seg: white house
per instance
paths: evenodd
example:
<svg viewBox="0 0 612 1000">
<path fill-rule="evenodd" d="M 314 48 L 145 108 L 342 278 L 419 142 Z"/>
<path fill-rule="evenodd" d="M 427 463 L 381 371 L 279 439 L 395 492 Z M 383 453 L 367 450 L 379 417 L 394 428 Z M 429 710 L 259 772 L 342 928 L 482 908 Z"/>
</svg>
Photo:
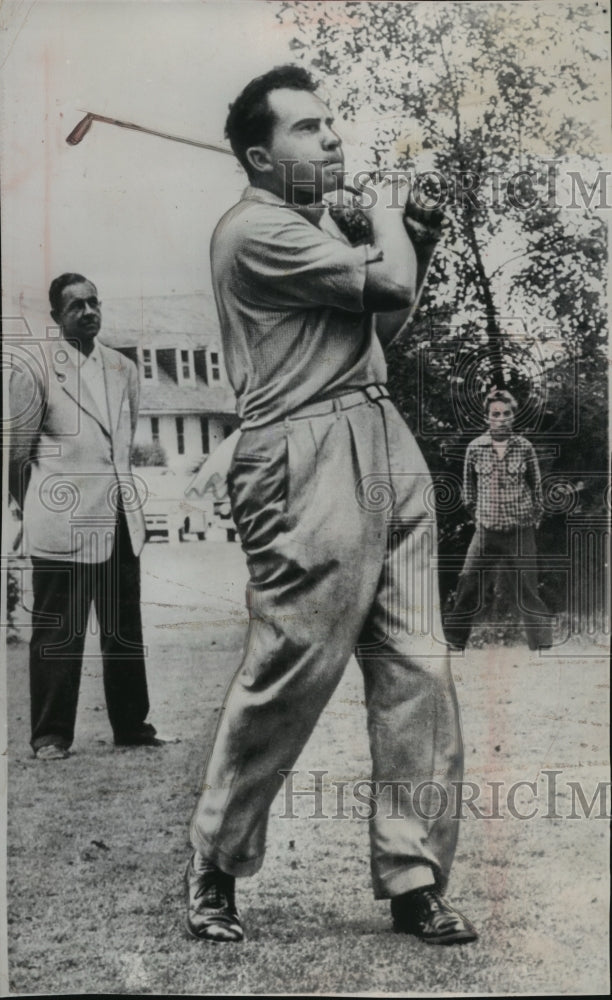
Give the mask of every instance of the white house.
<svg viewBox="0 0 612 1000">
<path fill-rule="evenodd" d="M 165 453 L 168 467 L 180 475 L 191 476 L 196 468 L 237 425 L 234 394 L 227 380 L 214 302 L 210 296 L 202 294 L 190 296 L 171 296 L 131 300 L 114 300 L 109 311 L 104 306 L 104 321 L 100 339 L 128 356 L 138 364 L 141 390 L 139 417 L 135 440 L 136 445 L 159 444 Z"/>
<path fill-rule="evenodd" d="M 140 466 L 134 470 L 147 486 L 148 497 L 144 509 L 149 538 L 212 537 L 220 533 L 230 539 L 234 537 L 233 525 L 226 511 L 220 513 L 211 496 L 204 498 L 186 497 L 186 489 L 200 465 L 238 425 L 234 394 L 226 377 L 215 305 L 211 296 L 199 294 L 191 296 L 170 296 L 137 300 L 114 300 L 103 308 L 103 326 L 99 339 L 137 362 L 140 379 L 140 404 L 135 446 L 160 445 L 165 455 L 167 468 Z"/>
</svg>

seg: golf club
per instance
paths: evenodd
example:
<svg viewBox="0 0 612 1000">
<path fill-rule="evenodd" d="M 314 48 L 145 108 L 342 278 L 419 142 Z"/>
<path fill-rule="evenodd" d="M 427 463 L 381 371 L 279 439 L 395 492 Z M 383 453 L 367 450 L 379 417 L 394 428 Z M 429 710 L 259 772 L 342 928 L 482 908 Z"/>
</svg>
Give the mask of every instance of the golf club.
<svg viewBox="0 0 612 1000">
<path fill-rule="evenodd" d="M 166 139 L 226 154 L 233 155 L 230 148 L 169 134 L 132 123 L 96 114 L 88 111 L 85 116 L 75 127 L 67 137 L 66 141 L 69 145 L 74 146 L 80 143 L 90 129 L 94 121 L 105 123 L 157 136 Z"/>
<path fill-rule="evenodd" d="M 231 148 L 170 134 L 118 119 L 87 112 L 85 116 L 66 138 L 66 142 L 72 146 L 79 144 L 88 132 L 95 121 L 117 126 L 156 136 L 165 139 L 190 145 L 233 156 Z M 352 242 L 368 242 L 371 238 L 371 229 L 369 221 L 358 207 L 350 208 L 343 206 L 335 210 L 333 216 Z M 429 240 L 432 236 L 437 239 L 440 227 L 445 220 L 444 214 L 439 208 L 427 208 L 417 203 L 411 196 L 405 206 L 404 215 L 408 223 L 412 220 L 430 229 L 429 234 L 425 234 L 425 239 Z M 355 195 L 361 194 L 357 189 L 345 184 L 345 189 Z M 412 233 L 412 238 L 424 239 L 422 235 Z M 372 176 L 378 175 L 380 171 L 374 171 Z"/>
</svg>

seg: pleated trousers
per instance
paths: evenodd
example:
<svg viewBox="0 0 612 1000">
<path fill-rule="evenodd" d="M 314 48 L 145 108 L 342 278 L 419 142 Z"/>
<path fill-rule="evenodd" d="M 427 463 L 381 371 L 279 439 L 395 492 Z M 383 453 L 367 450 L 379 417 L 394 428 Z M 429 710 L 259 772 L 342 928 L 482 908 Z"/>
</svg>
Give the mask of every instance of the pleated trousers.
<svg viewBox="0 0 612 1000">
<path fill-rule="evenodd" d="M 375 898 L 386 898 L 435 881 L 445 887 L 456 845 L 458 821 L 452 798 L 462 775 L 463 754 L 458 707 L 443 635 L 435 567 L 436 535 L 432 485 L 426 464 L 409 429 L 389 399 L 370 402 L 364 394 L 362 403 L 322 415 L 300 416 L 243 432 L 236 447 L 228 479 L 233 514 L 247 558 L 250 577 L 246 595 L 250 620 L 243 658 L 224 703 L 191 826 L 192 845 L 231 875 L 251 875 L 262 866 L 270 805 L 283 783 L 283 772 L 291 770 L 354 652 L 363 673 L 375 796 L 388 783 L 419 790 L 418 809 L 412 796 L 403 795 L 400 810 L 373 809 L 370 828 L 372 878 Z"/>
</svg>

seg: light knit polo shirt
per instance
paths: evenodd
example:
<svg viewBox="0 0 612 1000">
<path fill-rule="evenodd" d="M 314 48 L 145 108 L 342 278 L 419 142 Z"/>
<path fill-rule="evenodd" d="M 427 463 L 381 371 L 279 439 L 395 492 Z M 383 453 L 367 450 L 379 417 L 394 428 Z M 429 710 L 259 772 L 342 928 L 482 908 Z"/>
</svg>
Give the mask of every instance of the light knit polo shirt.
<svg viewBox="0 0 612 1000">
<path fill-rule="evenodd" d="M 270 192 L 249 186 L 238 204 L 227 212 L 216 227 L 211 244 L 212 279 L 220 323 L 227 371 L 237 398 L 237 411 L 244 429 L 261 426 L 278 420 L 312 400 L 335 396 L 355 388 L 386 381 L 386 366 L 381 346 L 374 330 L 373 315 L 363 309 L 363 293 L 367 265 L 380 259 L 380 251 L 370 246 L 352 247 L 325 213 L 318 225 L 311 220 Z"/>
</svg>

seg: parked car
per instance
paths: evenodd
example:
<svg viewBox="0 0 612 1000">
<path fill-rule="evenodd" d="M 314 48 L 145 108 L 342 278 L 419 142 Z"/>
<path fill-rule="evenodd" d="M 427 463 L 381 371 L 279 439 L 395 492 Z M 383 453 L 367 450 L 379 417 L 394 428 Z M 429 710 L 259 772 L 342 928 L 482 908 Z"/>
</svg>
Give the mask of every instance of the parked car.
<svg viewBox="0 0 612 1000">
<path fill-rule="evenodd" d="M 144 512 L 146 531 L 146 541 L 183 541 L 186 533 L 185 523 L 190 514 L 193 521 L 191 506 L 185 499 L 184 492 L 188 477 L 166 467 L 139 467 L 138 475 L 146 482 L 148 495 L 144 507 Z M 201 523 L 204 512 L 199 512 Z"/>
<path fill-rule="evenodd" d="M 194 477 L 164 467 L 140 467 L 138 473 L 146 483 L 148 494 L 144 507 L 146 541 L 203 541 L 208 539 L 234 541 L 236 536 L 229 501 L 226 495 L 218 500 L 214 491 L 207 490 L 203 496 L 189 488 Z"/>
</svg>

